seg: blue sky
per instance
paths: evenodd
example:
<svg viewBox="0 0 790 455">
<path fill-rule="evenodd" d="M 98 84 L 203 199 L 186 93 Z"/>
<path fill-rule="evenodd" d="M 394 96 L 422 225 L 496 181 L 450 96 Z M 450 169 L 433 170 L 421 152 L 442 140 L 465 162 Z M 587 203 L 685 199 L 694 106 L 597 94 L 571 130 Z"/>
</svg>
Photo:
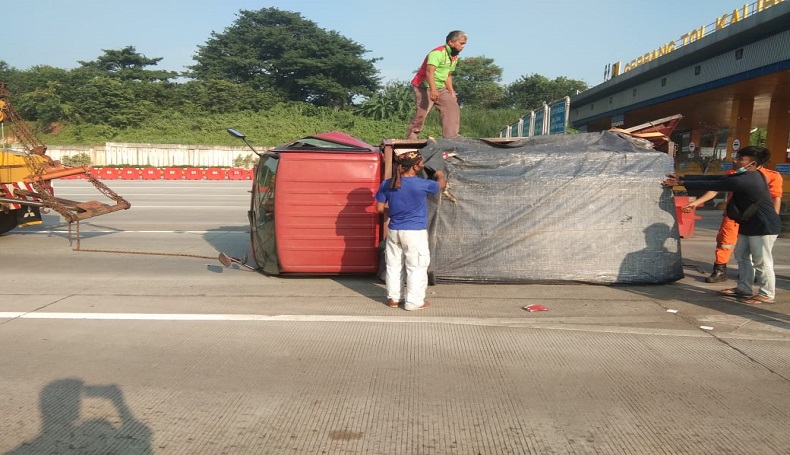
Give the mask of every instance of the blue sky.
<svg viewBox="0 0 790 455">
<path fill-rule="evenodd" d="M 382 58 L 376 65 L 384 81 L 409 80 L 430 48 L 443 43 L 445 35 L 454 28 L 466 31 L 470 38 L 462 57 L 486 56 L 503 69 L 503 84 L 536 73 L 552 79 L 559 76 L 582 80 L 593 86 L 603 82 L 605 64 L 617 61 L 625 63 L 703 25 L 712 24 L 716 18 L 744 5 L 744 0 L 664 0 L 660 1 L 624 0 L 477 0 L 436 1 L 432 0 L 291 0 L 269 1 L 239 0 L 140 0 L 133 2 L 113 0 L 8 0 L 0 8 L 4 40 L 0 50 L 0 59 L 15 68 L 26 69 L 39 64 L 71 69 L 81 61 L 95 60 L 106 49 L 119 49 L 130 45 L 149 58 L 164 58 L 156 68 L 179 71 L 194 63 L 192 58 L 198 47 L 208 40 L 212 31 L 221 32 L 232 25 L 239 10 L 257 10 L 270 7 L 297 12 L 322 28 L 336 31 L 360 44 L 370 51 L 365 58 Z"/>
</svg>

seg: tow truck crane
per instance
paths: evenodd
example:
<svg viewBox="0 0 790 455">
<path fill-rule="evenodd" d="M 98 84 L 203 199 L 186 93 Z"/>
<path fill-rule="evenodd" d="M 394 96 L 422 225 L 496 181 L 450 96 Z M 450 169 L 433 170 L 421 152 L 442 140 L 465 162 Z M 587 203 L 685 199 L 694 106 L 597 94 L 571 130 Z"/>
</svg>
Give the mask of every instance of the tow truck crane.
<svg viewBox="0 0 790 455">
<path fill-rule="evenodd" d="M 7 125 L 23 150 L 13 150 L 5 145 L 5 140 L 0 148 L 0 235 L 17 227 L 22 227 L 41 223 L 41 210 L 56 210 L 70 225 L 85 219 L 130 208 L 130 203 L 92 176 L 90 166 L 72 167 L 63 165 L 46 154 L 47 148 L 33 133 L 31 129 L 16 111 L 10 101 L 10 96 L 5 83 L 0 82 L 0 124 Z M 96 201 L 79 202 L 55 197 L 51 181 L 55 179 L 75 175 L 80 175 L 113 203 L 109 204 Z"/>
</svg>

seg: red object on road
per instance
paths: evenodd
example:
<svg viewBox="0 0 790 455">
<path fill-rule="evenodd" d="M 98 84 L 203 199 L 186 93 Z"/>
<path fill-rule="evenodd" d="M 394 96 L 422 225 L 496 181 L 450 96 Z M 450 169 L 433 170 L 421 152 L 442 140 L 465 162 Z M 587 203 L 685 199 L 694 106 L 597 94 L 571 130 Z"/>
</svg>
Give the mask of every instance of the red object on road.
<svg viewBox="0 0 790 455">
<path fill-rule="evenodd" d="M 227 171 L 221 168 L 206 168 L 204 174 L 206 180 L 225 180 L 227 175 Z"/>
<path fill-rule="evenodd" d="M 97 170 L 97 175 L 100 179 L 109 180 L 114 180 L 120 178 L 120 173 L 119 169 L 113 168 L 101 168 Z"/>
<path fill-rule="evenodd" d="M 531 304 L 533 305 L 528 305 L 524 307 L 524 309 L 530 312 L 544 311 L 548 311 L 548 308 L 543 305 L 539 304 Z"/>
<path fill-rule="evenodd" d="M 182 168 L 165 168 L 162 174 L 164 179 L 169 180 L 179 180 L 183 179 L 184 172 Z"/>
<path fill-rule="evenodd" d="M 120 179 L 129 180 L 139 180 L 141 177 L 141 173 L 139 169 L 135 168 L 124 168 L 120 169 Z"/>
<path fill-rule="evenodd" d="M 162 171 L 158 168 L 144 168 L 141 170 L 142 180 L 158 180 L 162 178 Z"/>
<path fill-rule="evenodd" d="M 232 168 L 227 170 L 227 175 L 229 180 L 247 180 L 247 170 L 240 168 Z"/>
<path fill-rule="evenodd" d="M 188 168 L 184 170 L 184 175 L 185 179 L 190 180 L 202 180 L 204 176 L 204 171 L 199 168 Z"/>
</svg>

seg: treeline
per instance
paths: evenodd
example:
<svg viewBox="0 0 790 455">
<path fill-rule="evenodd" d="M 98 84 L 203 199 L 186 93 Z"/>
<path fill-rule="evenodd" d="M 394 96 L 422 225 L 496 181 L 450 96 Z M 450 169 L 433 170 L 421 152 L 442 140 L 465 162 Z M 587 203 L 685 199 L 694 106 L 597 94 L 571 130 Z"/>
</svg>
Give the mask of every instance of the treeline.
<svg viewBox="0 0 790 455">
<path fill-rule="evenodd" d="M 365 59 L 366 48 L 334 31 L 326 31 L 297 13 L 266 7 L 257 11 L 240 11 L 237 20 L 221 33 L 214 32 L 204 45 L 198 46 L 193 65 L 183 74 L 155 69 L 161 58 L 150 58 L 138 53 L 133 45 L 118 50 L 103 50 L 103 54 L 70 70 L 42 65 L 23 70 L 11 67 L 0 59 L 0 81 L 7 83 L 13 106 L 47 144 L 96 144 L 108 141 L 133 142 L 211 144 L 234 143 L 224 130 L 229 127 L 243 131 L 258 145 L 276 145 L 306 135 L 339 129 L 374 144 L 382 139 L 402 137 L 413 110 L 413 97 L 408 80 L 382 84 L 374 59 Z M 519 116 L 546 103 L 587 89 L 586 83 L 561 77 L 551 80 L 538 74 L 526 75 L 506 86 L 501 83 L 502 69 L 486 57 L 468 57 L 461 60 L 453 79 L 462 108 L 461 134 L 471 137 L 491 137 Z M 437 113 L 431 113 L 423 134 L 440 137 Z"/>
</svg>

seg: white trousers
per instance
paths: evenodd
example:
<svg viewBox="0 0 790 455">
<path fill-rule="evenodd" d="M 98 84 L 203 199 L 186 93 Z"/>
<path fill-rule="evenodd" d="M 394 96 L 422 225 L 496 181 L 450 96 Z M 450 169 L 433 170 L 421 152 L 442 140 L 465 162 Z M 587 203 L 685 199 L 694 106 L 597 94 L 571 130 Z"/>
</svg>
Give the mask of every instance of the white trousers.
<svg viewBox="0 0 790 455">
<path fill-rule="evenodd" d="M 404 264 L 406 277 L 405 282 L 405 302 L 404 309 L 413 310 L 423 305 L 428 282 L 428 267 L 430 263 L 430 254 L 427 230 L 389 230 L 386 245 L 386 282 L 388 299 L 399 301 L 403 299 L 404 289 Z"/>
<path fill-rule="evenodd" d="M 758 295 L 771 299 L 775 298 L 775 276 L 772 253 L 772 249 L 778 236 L 774 235 L 753 236 L 739 235 L 734 251 L 739 270 L 738 290 L 753 294 L 753 287 L 756 283 L 759 288 Z"/>
</svg>

